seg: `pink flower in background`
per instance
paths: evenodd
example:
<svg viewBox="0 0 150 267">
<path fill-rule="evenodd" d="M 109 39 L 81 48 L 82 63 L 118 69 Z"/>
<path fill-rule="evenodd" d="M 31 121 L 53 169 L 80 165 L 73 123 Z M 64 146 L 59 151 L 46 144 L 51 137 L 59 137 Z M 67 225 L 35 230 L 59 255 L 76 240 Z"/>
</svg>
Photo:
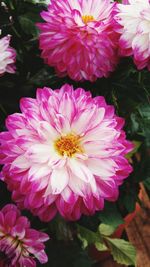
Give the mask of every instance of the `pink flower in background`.
<svg viewBox="0 0 150 267">
<path fill-rule="evenodd" d="M 121 0 L 122 4 L 129 4 L 129 0 L 122 0 L 122 2 Z"/>
<path fill-rule="evenodd" d="M 16 206 L 12 204 L 7 204 L 0 212 L 0 267 L 35 267 L 36 265 L 35 258 L 39 260 L 41 264 L 42 263 L 46 263 L 48 259 L 46 254 L 44 250 L 45 247 L 43 243 L 49 239 L 48 235 L 30 228 L 30 223 L 26 217 L 22 216 Z"/>
<path fill-rule="evenodd" d="M 0 39 L 0 76 L 1 76 L 6 72 L 11 73 L 15 73 L 16 67 L 15 69 L 16 53 L 14 49 L 10 47 L 10 36 L 8 35 Z"/>
<path fill-rule="evenodd" d="M 37 24 L 40 30 L 39 42 L 40 40 L 40 48 L 42 51 L 42 55 L 47 65 L 54 66 L 59 76 L 69 75 L 71 79 L 78 81 L 83 80 L 87 80 L 94 81 L 98 78 L 103 77 L 107 77 L 115 68 L 118 62 L 117 48 L 118 44 L 118 34 L 114 32 L 113 27 L 115 22 L 113 16 L 115 3 L 112 3 L 108 0 L 79 0 L 75 1 L 69 0 L 52 0 L 48 7 L 48 11 L 44 11 L 40 14 L 45 21 L 46 22 Z"/>
<path fill-rule="evenodd" d="M 128 2 L 126 1 L 123 2 L 127 5 L 122 4 L 118 4 L 118 13 L 115 17 L 118 24 L 119 25 L 117 31 L 119 31 L 121 35 L 119 43 L 120 49 L 120 54 L 123 56 L 128 56 L 133 55 L 134 61 L 138 69 L 142 69 L 146 67 L 150 70 L 150 43 L 149 39 L 150 31 L 150 5 L 148 0 L 130 0 Z"/>
<path fill-rule="evenodd" d="M 115 115 L 113 106 L 107 105 L 104 98 L 100 96 L 93 98 L 90 93 L 85 91 L 81 88 L 74 90 L 72 86 L 66 84 L 60 89 L 54 91 L 48 88 L 38 89 L 36 99 L 28 98 L 22 98 L 20 105 L 22 114 L 17 113 L 9 116 L 6 121 L 6 126 L 9 131 L 0 133 L 1 150 L 0 155 L 0 163 L 4 165 L 2 172 L 3 180 L 8 184 L 8 189 L 12 191 L 13 200 L 17 202 L 20 208 L 25 208 L 30 210 L 34 215 L 38 215 L 42 221 L 49 221 L 54 217 L 57 211 L 64 217 L 70 220 L 76 220 L 80 218 L 81 214 L 92 215 L 95 211 L 103 209 L 104 203 L 104 199 L 114 201 L 118 199 L 118 187 L 129 174 L 132 170 L 125 156 L 133 147 L 131 143 L 126 140 L 125 132 L 122 129 L 124 123 L 123 119 Z"/>
</svg>

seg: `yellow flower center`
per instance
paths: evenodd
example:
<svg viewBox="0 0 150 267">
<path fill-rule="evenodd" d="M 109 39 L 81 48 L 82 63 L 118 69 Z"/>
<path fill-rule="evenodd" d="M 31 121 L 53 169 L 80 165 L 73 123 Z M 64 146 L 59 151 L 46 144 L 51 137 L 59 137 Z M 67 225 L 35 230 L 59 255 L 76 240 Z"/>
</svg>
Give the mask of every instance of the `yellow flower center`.
<svg viewBox="0 0 150 267">
<path fill-rule="evenodd" d="M 60 138 L 55 141 L 54 146 L 58 154 L 60 154 L 62 156 L 72 157 L 73 156 L 77 153 L 82 153 L 83 151 L 83 150 L 80 143 L 80 136 L 70 133 L 65 136 L 61 136 Z"/>
<path fill-rule="evenodd" d="M 93 16 L 91 15 L 83 15 L 82 18 L 83 22 L 86 24 L 89 22 L 91 22 L 95 20 Z"/>
</svg>

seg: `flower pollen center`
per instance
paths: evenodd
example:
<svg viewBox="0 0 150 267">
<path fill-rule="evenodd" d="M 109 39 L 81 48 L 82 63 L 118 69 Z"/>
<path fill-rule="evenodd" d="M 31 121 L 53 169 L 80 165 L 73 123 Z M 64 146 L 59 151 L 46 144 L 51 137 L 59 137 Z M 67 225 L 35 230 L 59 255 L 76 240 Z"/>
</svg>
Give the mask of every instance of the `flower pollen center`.
<svg viewBox="0 0 150 267">
<path fill-rule="evenodd" d="M 82 17 L 82 21 L 86 24 L 89 22 L 91 22 L 95 20 L 93 16 L 91 15 L 83 15 Z"/>
<path fill-rule="evenodd" d="M 59 139 L 58 138 L 55 142 L 54 146 L 57 152 L 58 153 L 62 156 L 72 157 L 73 156 L 77 153 L 82 153 L 83 151 L 82 147 L 81 149 L 80 141 L 80 137 L 77 135 L 71 134 L 69 134 L 65 136 L 61 136 Z"/>
</svg>

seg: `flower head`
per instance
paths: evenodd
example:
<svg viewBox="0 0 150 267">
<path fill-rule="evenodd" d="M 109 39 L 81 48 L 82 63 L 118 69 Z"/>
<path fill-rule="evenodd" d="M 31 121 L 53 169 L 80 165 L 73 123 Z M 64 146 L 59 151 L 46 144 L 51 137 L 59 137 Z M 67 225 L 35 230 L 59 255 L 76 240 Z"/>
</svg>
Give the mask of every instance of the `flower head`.
<svg viewBox="0 0 150 267">
<path fill-rule="evenodd" d="M 85 91 L 81 88 L 74 90 L 72 86 L 66 84 L 60 89 L 54 91 L 48 88 L 38 89 L 36 99 L 26 98 L 22 99 L 20 105 L 22 114 L 15 114 L 8 116 L 6 123 L 9 132 L 1 132 L 0 137 L 1 146 L 0 161 L 4 165 L 2 173 L 4 181 L 8 184 L 8 188 L 13 192 L 13 199 L 18 203 L 20 207 L 30 209 L 34 214 L 39 216 L 41 220 L 48 221 L 59 211 L 61 215 L 70 220 L 77 220 L 83 214 L 93 214 L 95 211 L 103 209 L 104 199 L 115 201 L 118 196 L 118 187 L 129 174 L 132 169 L 125 156 L 132 148 L 131 142 L 126 141 L 125 133 L 122 129 L 124 123 L 123 119 L 116 116 L 113 107 L 106 104 L 105 99 L 100 96 L 93 98 L 90 93 Z"/>
<path fill-rule="evenodd" d="M 20 214 L 20 212 L 16 206 L 12 204 L 7 204 L 0 212 L 0 267 L 35 267 L 36 265 L 35 258 L 39 260 L 42 264 L 47 262 L 47 257 L 44 250 L 45 247 L 43 243 L 49 239 L 48 235 L 46 234 L 30 228 L 30 223 L 28 219 Z"/>
<path fill-rule="evenodd" d="M 127 1 L 124 1 L 124 4 L 118 4 L 118 13 L 115 18 L 118 23 L 119 26 L 117 30 L 119 31 L 121 35 L 119 43 L 120 49 L 120 54 L 123 56 L 128 56 L 132 55 L 134 59 L 134 61 L 138 69 L 142 69 L 146 67 L 150 70 L 150 44 L 149 40 L 150 30 L 150 5 L 149 0 L 131 0 Z"/>
<path fill-rule="evenodd" d="M 47 64 L 55 67 L 57 73 L 61 76 L 69 75 L 71 79 L 78 81 L 83 80 L 88 80 L 93 81 L 100 77 L 107 77 L 115 68 L 118 61 L 117 48 L 118 34 L 113 29 L 114 21 L 113 16 L 115 3 L 112 3 L 108 0 L 79 0 L 75 1 L 69 0 L 52 0 L 47 11 L 44 11 L 40 14 L 45 21 L 44 23 L 39 23 L 38 26 L 41 32 L 39 37 L 40 43 L 40 48 L 42 51 L 42 56 Z"/>
<path fill-rule="evenodd" d="M 0 39 L 0 76 L 1 76 L 6 72 L 11 73 L 15 73 L 15 67 L 16 53 L 14 49 L 10 47 L 10 36 L 8 35 Z"/>
</svg>

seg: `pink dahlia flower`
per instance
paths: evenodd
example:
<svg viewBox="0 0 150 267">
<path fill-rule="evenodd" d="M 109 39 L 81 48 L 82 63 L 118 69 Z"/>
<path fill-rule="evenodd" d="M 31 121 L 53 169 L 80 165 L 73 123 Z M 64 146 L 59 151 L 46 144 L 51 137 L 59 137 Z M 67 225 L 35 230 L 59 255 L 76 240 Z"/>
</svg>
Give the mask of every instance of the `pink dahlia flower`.
<svg viewBox="0 0 150 267">
<path fill-rule="evenodd" d="M 20 212 L 16 206 L 12 204 L 7 204 L 0 212 L 0 267 L 35 267 L 36 265 L 35 258 L 39 260 L 41 264 L 47 262 L 47 256 L 44 250 L 45 247 L 43 243 L 49 239 L 48 235 L 30 228 L 30 224 L 27 218 L 23 216 L 21 216 Z"/>
<path fill-rule="evenodd" d="M 61 76 L 69 75 L 71 79 L 78 81 L 83 80 L 87 80 L 94 81 L 102 76 L 106 77 L 114 70 L 116 65 L 117 65 L 118 59 L 117 53 L 118 35 L 113 29 L 114 20 L 113 15 L 115 3 L 110 3 L 110 0 L 79 0 L 75 1 L 69 0 L 51 0 L 48 10 L 41 13 L 42 18 L 46 21 L 43 23 L 39 23 L 38 26 L 41 32 L 39 37 L 40 41 L 40 49 L 42 49 L 42 56 L 47 64 L 55 67 L 57 73 Z"/>
<path fill-rule="evenodd" d="M 1 76 L 6 72 L 11 73 L 15 73 L 16 68 L 15 67 L 16 53 L 14 49 L 10 47 L 10 36 L 8 35 L 0 39 L 0 76 Z"/>
<path fill-rule="evenodd" d="M 119 43 L 120 49 L 120 54 L 123 56 L 128 56 L 133 55 L 134 61 L 138 69 L 142 69 L 146 67 L 146 65 L 150 71 L 150 43 L 149 39 L 150 31 L 150 4 L 148 0 L 130 0 L 128 1 L 124 1 L 125 4 L 118 4 L 118 13 L 115 18 L 119 25 L 118 29 L 117 29 L 120 33 L 121 35 Z"/>
<path fill-rule="evenodd" d="M 117 117 L 114 113 L 114 108 L 106 104 L 104 98 L 100 96 L 92 98 L 90 92 L 86 92 L 81 88 L 73 90 L 72 86 L 66 84 L 60 89 L 54 91 L 48 88 L 38 89 L 36 99 L 24 98 L 21 100 L 20 107 L 23 114 L 15 114 L 8 116 L 6 123 L 8 131 L 0 134 L 1 149 L 0 156 L 0 163 L 4 165 L 2 173 L 3 179 L 8 185 L 9 190 L 13 191 L 13 199 L 23 208 L 30 209 L 34 214 L 39 216 L 41 220 L 48 221 L 59 211 L 61 215 L 70 220 L 76 220 L 80 218 L 81 214 L 93 215 L 95 211 L 103 209 L 104 199 L 114 201 L 118 198 L 118 187 L 129 174 L 132 170 L 125 156 L 132 148 L 131 142 L 126 141 L 125 133 L 122 129 L 124 122 L 122 118 Z"/>
</svg>

